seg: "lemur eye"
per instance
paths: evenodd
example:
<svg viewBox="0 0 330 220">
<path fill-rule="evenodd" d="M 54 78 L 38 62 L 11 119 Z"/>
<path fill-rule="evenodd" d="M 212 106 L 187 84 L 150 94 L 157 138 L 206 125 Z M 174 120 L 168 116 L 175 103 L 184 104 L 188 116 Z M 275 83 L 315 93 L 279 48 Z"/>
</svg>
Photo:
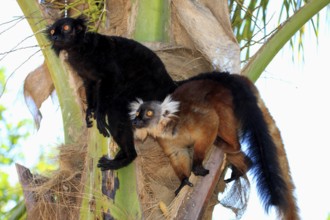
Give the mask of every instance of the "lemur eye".
<svg viewBox="0 0 330 220">
<path fill-rule="evenodd" d="M 153 111 L 149 110 L 150 111 L 147 111 L 146 115 L 149 117 L 153 116 Z"/>
<path fill-rule="evenodd" d="M 53 28 L 51 31 L 50 29 L 50 34 L 53 35 L 55 34 L 55 30 Z"/>
<path fill-rule="evenodd" d="M 70 31 L 71 30 L 71 26 L 69 25 L 64 25 L 63 28 L 64 31 Z"/>
</svg>

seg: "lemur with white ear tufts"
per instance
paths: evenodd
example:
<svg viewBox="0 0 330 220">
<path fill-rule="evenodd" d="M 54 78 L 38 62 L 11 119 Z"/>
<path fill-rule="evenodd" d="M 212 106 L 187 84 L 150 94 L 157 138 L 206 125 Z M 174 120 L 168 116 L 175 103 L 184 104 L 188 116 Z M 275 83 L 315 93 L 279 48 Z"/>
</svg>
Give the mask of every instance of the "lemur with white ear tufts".
<svg viewBox="0 0 330 220">
<path fill-rule="evenodd" d="M 293 220 L 299 219 L 298 210 L 293 192 L 294 186 L 290 173 L 287 159 L 280 133 L 274 121 L 262 100 L 257 89 L 249 79 L 241 75 L 216 72 L 201 74 L 188 80 L 180 86 L 162 102 L 156 101 L 149 101 L 145 102 L 140 99 L 130 104 L 130 113 L 136 137 L 143 140 L 149 135 L 156 139 L 168 157 L 174 170 L 181 181 L 181 186 L 175 191 L 176 195 L 186 185 L 193 185 L 188 181 L 191 171 L 196 175 L 205 176 L 210 172 L 203 167 L 203 161 L 207 152 L 213 144 L 221 146 L 227 154 L 228 162 L 234 166 L 235 172 L 229 181 L 242 175 L 251 169 L 252 173 L 255 178 L 259 195 L 266 211 L 273 205 L 276 209 L 280 219 Z M 241 149 L 240 141 L 245 141 L 247 148 L 245 154 Z"/>
<path fill-rule="evenodd" d="M 102 35 L 97 33 L 88 32 L 85 20 L 81 18 L 64 18 L 58 20 L 46 30 L 46 34 L 52 43 L 52 47 L 57 54 L 64 49 L 68 54 L 68 62 L 78 74 L 82 78 L 86 92 L 87 101 L 86 120 L 87 127 L 93 127 L 91 119 L 95 118 L 99 132 L 106 136 L 111 135 L 119 146 L 120 150 L 115 157 L 114 160 L 110 160 L 104 156 L 99 161 L 98 166 L 101 170 L 118 169 L 127 165 L 133 161 L 137 155 L 135 149 L 132 128 L 128 113 L 128 104 L 138 96 L 146 100 L 162 100 L 177 87 L 167 72 L 159 57 L 152 51 L 138 42 L 128 39 L 122 37 Z"/>
</svg>

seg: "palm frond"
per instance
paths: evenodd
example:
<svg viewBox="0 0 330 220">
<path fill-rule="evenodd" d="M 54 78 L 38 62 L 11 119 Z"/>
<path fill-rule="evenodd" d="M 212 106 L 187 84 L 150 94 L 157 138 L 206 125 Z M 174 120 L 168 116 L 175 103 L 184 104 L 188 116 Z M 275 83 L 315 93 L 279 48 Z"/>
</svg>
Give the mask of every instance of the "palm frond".
<svg viewBox="0 0 330 220">
<path fill-rule="evenodd" d="M 228 2 L 231 18 L 233 30 L 238 42 L 241 46 L 242 56 L 242 60 L 248 60 L 251 56 L 251 47 L 256 44 L 256 35 L 259 39 L 263 39 L 259 43 L 263 42 L 268 39 L 270 33 L 276 31 L 277 27 L 268 30 L 267 25 L 271 19 L 277 18 L 278 26 L 285 21 L 306 4 L 307 0 L 283 0 L 282 5 L 279 11 L 272 14 L 269 13 L 269 0 L 253 0 L 249 1 L 239 0 L 229 0 Z M 303 52 L 304 44 L 303 37 L 305 33 L 305 25 L 297 33 L 297 37 L 290 40 L 290 46 L 295 53 L 299 57 L 303 58 Z M 318 37 L 320 17 L 318 13 L 315 19 L 311 19 L 309 23 L 312 26 L 315 36 Z M 261 33 L 264 37 L 259 37 Z"/>
</svg>

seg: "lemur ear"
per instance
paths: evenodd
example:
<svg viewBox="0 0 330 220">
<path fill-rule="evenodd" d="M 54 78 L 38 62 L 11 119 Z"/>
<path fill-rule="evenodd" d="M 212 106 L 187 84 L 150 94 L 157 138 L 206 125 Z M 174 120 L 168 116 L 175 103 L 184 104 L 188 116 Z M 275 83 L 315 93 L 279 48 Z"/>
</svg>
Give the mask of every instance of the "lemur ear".
<svg viewBox="0 0 330 220">
<path fill-rule="evenodd" d="M 80 16 L 76 18 L 76 29 L 78 33 L 83 31 L 84 32 L 87 28 L 87 20 L 85 16 L 81 15 Z"/>
<path fill-rule="evenodd" d="M 165 111 L 163 114 L 164 117 L 168 116 L 170 113 L 170 111 L 166 110 Z"/>
<path fill-rule="evenodd" d="M 76 27 L 77 33 L 81 33 L 79 32 L 84 31 L 84 27 L 80 25 L 77 25 Z"/>
<path fill-rule="evenodd" d="M 173 100 L 171 96 L 172 95 L 168 95 L 164 100 L 162 104 L 161 105 L 162 113 L 162 117 L 170 117 L 175 116 L 175 113 L 179 112 L 180 102 L 176 101 Z"/>
<path fill-rule="evenodd" d="M 131 111 L 129 113 L 130 119 L 133 120 L 136 116 L 136 114 L 138 110 L 143 103 L 143 100 L 139 98 L 137 98 L 136 101 L 134 101 L 129 104 L 129 108 Z"/>
<path fill-rule="evenodd" d="M 179 112 L 179 108 L 180 104 L 178 101 L 174 101 L 171 96 L 172 95 L 168 95 L 164 100 L 162 104 L 161 105 L 161 118 L 158 126 L 158 130 L 161 132 L 162 132 L 167 129 L 166 128 L 171 122 L 175 122 L 178 117 L 175 113 Z"/>
</svg>

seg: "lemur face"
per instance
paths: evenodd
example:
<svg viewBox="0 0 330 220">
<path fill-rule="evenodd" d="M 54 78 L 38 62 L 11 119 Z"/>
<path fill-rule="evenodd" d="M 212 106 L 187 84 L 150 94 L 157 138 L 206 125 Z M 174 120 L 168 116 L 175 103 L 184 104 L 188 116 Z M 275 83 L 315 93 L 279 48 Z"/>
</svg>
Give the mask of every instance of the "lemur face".
<svg viewBox="0 0 330 220">
<path fill-rule="evenodd" d="M 135 112 L 135 115 L 132 117 L 131 115 L 132 121 L 132 123 L 133 127 L 138 129 L 141 128 L 146 128 L 154 126 L 157 126 L 160 120 L 161 116 L 161 107 L 160 103 L 156 101 L 152 101 L 152 102 L 143 102 Z"/>
<path fill-rule="evenodd" d="M 178 101 L 173 101 L 170 95 L 165 98 L 163 102 L 155 101 L 144 102 L 140 98 L 130 104 L 130 110 L 131 108 L 130 116 L 132 121 L 132 125 L 135 129 L 136 132 L 140 132 L 140 139 L 144 139 L 144 137 L 147 133 L 155 137 L 160 135 L 164 135 L 165 129 L 170 122 L 175 121 L 179 118 L 176 114 L 179 110 L 180 105 Z"/>
<path fill-rule="evenodd" d="M 58 51 L 63 49 L 67 49 L 73 46 L 79 41 L 81 37 L 83 37 L 86 30 L 85 21 L 82 19 L 64 18 L 56 21 L 54 24 L 47 28 L 46 33 L 48 38 L 53 44 L 53 48 Z"/>
</svg>

